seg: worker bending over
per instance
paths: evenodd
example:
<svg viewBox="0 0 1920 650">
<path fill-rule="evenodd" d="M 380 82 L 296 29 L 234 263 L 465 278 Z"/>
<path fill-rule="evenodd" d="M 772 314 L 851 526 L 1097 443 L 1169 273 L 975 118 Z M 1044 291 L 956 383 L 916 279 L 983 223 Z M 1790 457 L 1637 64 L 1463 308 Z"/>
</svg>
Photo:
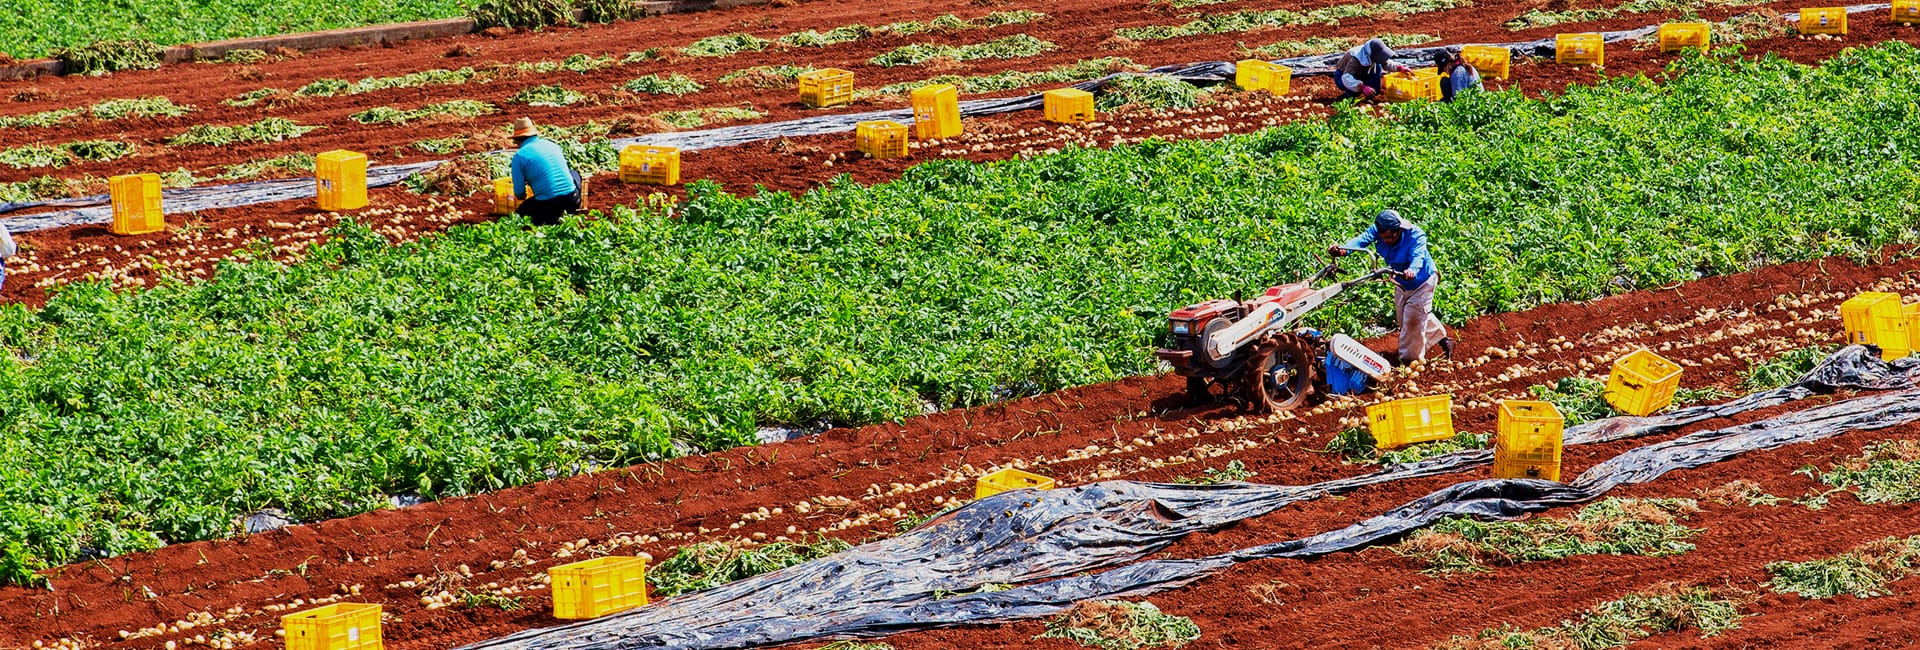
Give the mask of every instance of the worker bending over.
<svg viewBox="0 0 1920 650">
<path fill-rule="evenodd" d="M 1457 94 L 1469 88 L 1478 90 L 1483 88 L 1480 74 L 1476 68 L 1466 61 L 1456 52 L 1448 48 L 1439 48 L 1434 51 L 1433 58 L 1439 77 L 1442 96 L 1442 101 L 1449 102 L 1453 101 Z"/>
<path fill-rule="evenodd" d="M 1380 211 L 1371 227 L 1343 247 L 1335 246 L 1329 250 L 1335 258 L 1372 245 L 1394 273 L 1394 303 L 1399 329 L 1399 359 L 1402 364 L 1425 358 L 1428 348 L 1437 343 L 1446 357 L 1451 358 L 1454 344 L 1445 327 L 1432 312 L 1432 303 L 1439 276 L 1436 266 L 1428 250 L 1427 239 L 1422 230 L 1401 218 L 1395 210 Z"/>
<path fill-rule="evenodd" d="M 1354 97 L 1375 98 L 1380 92 L 1383 77 L 1388 69 L 1398 72 L 1409 71 L 1408 67 L 1391 61 L 1394 51 L 1380 39 L 1375 38 L 1353 48 L 1345 53 L 1335 65 L 1334 80 L 1336 87 L 1342 91 L 1341 99 Z"/>
<path fill-rule="evenodd" d="M 563 215 L 578 212 L 581 208 L 580 177 L 570 169 L 560 146 L 541 138 L 531 118 L 516 118 L 512 124 L 512 136 L 518 150 L 510 164 L 514 195 L 521 202 L 516 212 L 526 217 L 535 225 L 556 225 Z"/>
</svg>

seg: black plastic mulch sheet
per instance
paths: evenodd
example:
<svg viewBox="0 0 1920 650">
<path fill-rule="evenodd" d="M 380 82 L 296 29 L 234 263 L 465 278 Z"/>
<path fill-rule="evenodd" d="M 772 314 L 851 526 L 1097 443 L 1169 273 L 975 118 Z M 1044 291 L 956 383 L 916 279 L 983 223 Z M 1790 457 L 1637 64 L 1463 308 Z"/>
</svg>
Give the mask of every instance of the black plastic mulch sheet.
<svg viewBox="0 0 1920 650">
<path fill-rule="evenodd" d="M 617 149 L 631 144 L 673 146 L 687 152 L 773 139 L 851 132 L 859 121 L 882 120 L 912 122 L 911 110 L 901 109 L 803 118 L 795 120 L 692 131 L 653 134 L 609 141 Z M 311 177 L 163 190 L 166 212 L 179 213 L 312 198 L 317 194 Z M 95 195 L 86 197 L 0 204 L 0 214 L 43 208 L 67 209 L 6 219 L 3 225 L 14 233 L 111 221 L 110 196 Z M 1234 62 L 1208 62 L 1155 68 L 1144 73 L 1120 73 L 1071 86 L 1096 93 L 1119 77 L 1145 74 L 1169 76 L 1198 85 L 1232 82 L 1236 72 Z M 1042 108 L 1041 94 L 1019 97 L 961 102 L 962 116 L 992 115 Z M 368 172 L 368 187 L 384 187 L 447 162 L 436 160 L 402 165 L 372 167 Z M 1342 52 L 1277 60 L 1301 77 L 1330 75 Z M 1554 40 L 1550 38 L 1534 41 L 1494 44 L 1512 49 L 1517 56 L 1554 56 Z M 1607 43 L 1646 38 L 1657 32 L 1658 25 L 1601 34 Z M 1396 49 L 1397 58 L 1424 65 L 1437 47 Z M 1884 3 L 1848 7 L 1849 13 L 1879 10 L 1891 6 Z M 1782 20 L 1794 20 L 1797 14 L 1788 14 Z"/>
<path fill-rule="evenodd" d="M 1490 464 L 1491 452 L 1483 450 L 1449 454 L 1356 477 L 1306 486 L 1246 484 L 1186 485 L 1111 481 L 1044 492 L 1021 490 L 984 498 L 902 535 L 825 558 L 592 621 L 524 632 L 467 647 L 471 649 L 620 648 L 717 649 L 751 647 L 830 638 L 871 637 L 913 630 L 1051 615 L 1081 600 L 1142 595 L 1187 584 L 1238 562 L 1272 558 L 1307 558 L 1388 541 L 1446 517 L 1463 515 L 1489 519 L 1513 519 L 1550 508 L 1587 502 L 1620 485 L 1648 481 L 1668 471 L 1704 465 L 1744 453 L 1920 420 L 1920 391 L 1912 388 L 1919 361 L 1882 362 L 1867 347 L 1842 348 L 1795 384 L 1715 406 L 1680 409 L 1663 415 L 1597 421 L 1568 430 L 1567 443 L 1582 444 L 1656 434 L 1705 420 L 1788 403 L 1839 388 L 1888 391 L 1724 429 L 1701 432 L 1627 452 L 1594 467 L 1567 484 L 1533 480 L 1482 480 L 1459 483 L 1347 528 L 1205 558 L 1140 562 L 1183 536 L 1269 513 L 1287 505 L 1394 480 L 1451 473 Z M 969 592 L 986 583 L 1026 584 L 1012 590 L 935 598 L 936 592 Z"/>
</svg>

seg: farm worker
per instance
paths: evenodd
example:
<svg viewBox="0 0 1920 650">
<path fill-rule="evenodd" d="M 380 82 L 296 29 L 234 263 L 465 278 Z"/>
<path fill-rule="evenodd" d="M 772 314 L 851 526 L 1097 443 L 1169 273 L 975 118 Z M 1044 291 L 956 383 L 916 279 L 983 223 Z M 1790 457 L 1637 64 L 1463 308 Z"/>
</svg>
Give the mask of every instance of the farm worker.
<svg viewBox="0 0 1920 650">
<path fill-rule="evenodd" d="M 1394 274 L 1394 305 L 1400 330 L 1399 358 L 1403 364 L 1426 358 L 1427 349 L 1437 343 L 1446 357 L 1452 357 L 1454 343 L 1445 327 L 1432 312 L 1432 303 L 1439 276 L 1435 263 L 1428 250 L 1426 234 L 1419 228 L 1401 217 L 1395 210 L 1387 209 L 1377 214 L 1374 225 L 1345 245 L 1332 247 L 1329 253 L 1336 257 L 1372 244 Z"/>
<path fill-rule="evenodd" d="M 1440 79 L 1442 101 L 1452 102 L 1456 94 L 1469 88 L 1476 89 L 1483 89 L 1480 73 L 1455 52 L 1447 48 L 1440 48 L 1434 51 L 1433 59 Z"/>
<path fill-rule="evenodd" d="M 0 225 L 0 287 L 4 287 L 5 275 L 5 260 L 10 258 L 17 254 L 18 249 L 6 226 Z"/>
<path fill-rule="evenodd" d="M 539 132 L 530 118 L 521 117 L 512 121 L 512 137 L 518 149 L 510 165 L 515 198 L 521 202 L 516 213 L 527 217 L 534 225 L 552 225 L 558 223 L 562 215 L 580 211 L 581 202 L 579 177 L 569 167 L 562 151 L 555 143 L 539 138 Z M 526 196 L 530 186 L 533 195 Z"/>
<path fill-rule="evenodd" d="M 1385 71 L 1390 69 L 1396 72 L 1407 72 L 1409 67 L 1391 61 L 1394 51 L 1381 40 L 1375 38 L 1353 48 L 1345 53 L 1335 65 L 1334 80 L 1336 87 L 1342 91 L 1341 99 L 1357 96 L 1372 99 L 1378 95 Z"/>
</svg>

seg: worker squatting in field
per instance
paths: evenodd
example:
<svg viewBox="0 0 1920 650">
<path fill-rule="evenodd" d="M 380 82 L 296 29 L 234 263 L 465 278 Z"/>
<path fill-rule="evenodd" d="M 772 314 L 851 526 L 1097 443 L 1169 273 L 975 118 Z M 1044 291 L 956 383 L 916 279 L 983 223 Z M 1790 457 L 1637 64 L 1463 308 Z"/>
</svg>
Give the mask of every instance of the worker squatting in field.
<svg viewBox="0 0 1920 650">
<path fill-rule="evenodd" d="M 1333 77 L 1342 99 L 1357 97 L 1376 99 L 1379 95 L 1387 72 L 1406 73 L 1411 71 L 1410 67 L 1391 61 L 1397 54 L 1383 40 L 1375 38 L 1367 41 L 1347 51 L 1336 63 Z M 1434 51 L 1433 60 L 1440 79 L 1441 101 L 1451 102 L 1458 93 L 1468 88 L 1480 88 L 1482 84 L 1478 70 L 1461 58 L 1457 50 L 1450 48 L 1439 48 Z"/>
<path fill-rule="evenodd" d="M 535 225 L 557 225 L 562 215 L 576 213 L 582 209 L 581 177 L 570 168 L 560 147 L 552 142 L 539 137 L 539 131 L 530 118 L 516 118 L 512 124 L 512 137 L 518 149 L 510 165 L 515 198 L 520 201 L 517 213 L 526 217 Z"/>
</svg>

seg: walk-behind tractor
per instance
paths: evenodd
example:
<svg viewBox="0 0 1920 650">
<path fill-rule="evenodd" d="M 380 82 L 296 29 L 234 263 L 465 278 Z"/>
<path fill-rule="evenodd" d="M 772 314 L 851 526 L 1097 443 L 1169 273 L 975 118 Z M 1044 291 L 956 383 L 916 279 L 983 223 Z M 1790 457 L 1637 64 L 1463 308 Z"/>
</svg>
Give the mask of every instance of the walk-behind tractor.
<svg viewBox="0 0 1920 650">
<path fill-rule="evenodd" d="M 1317 387 L 1343 393 L 1364 391 L 1364 379 L 1337 372 L 1329 376 L 1321 368 L 1354 369 L 1376 380 L 1391 370 L 1386 360 L 1343 333 L 1324 338 L 1316 329 L 1294 329 L 1293 324 L 1345 291 L 1390 273 L 1386 268 L 1373 268 L 1354 279 L 1315 288 L 1317 284 L 1337 278 L 1341 272 L 1337 258 L 1305 281 L 1273 287 L 1252 300 L 1218 299 L 1184 307 L 1169 314 L 1171 347 L 1158 350 L 1155 356 L 1172 364 L 1175 373 L 1187 378 L 1187 393 L 1195 403 L 1211 402 L 1217 385 L 1222 395 L 1242 399 L 1257 408 L 1284 412 L 1307 404 Z"/>
</svg>

